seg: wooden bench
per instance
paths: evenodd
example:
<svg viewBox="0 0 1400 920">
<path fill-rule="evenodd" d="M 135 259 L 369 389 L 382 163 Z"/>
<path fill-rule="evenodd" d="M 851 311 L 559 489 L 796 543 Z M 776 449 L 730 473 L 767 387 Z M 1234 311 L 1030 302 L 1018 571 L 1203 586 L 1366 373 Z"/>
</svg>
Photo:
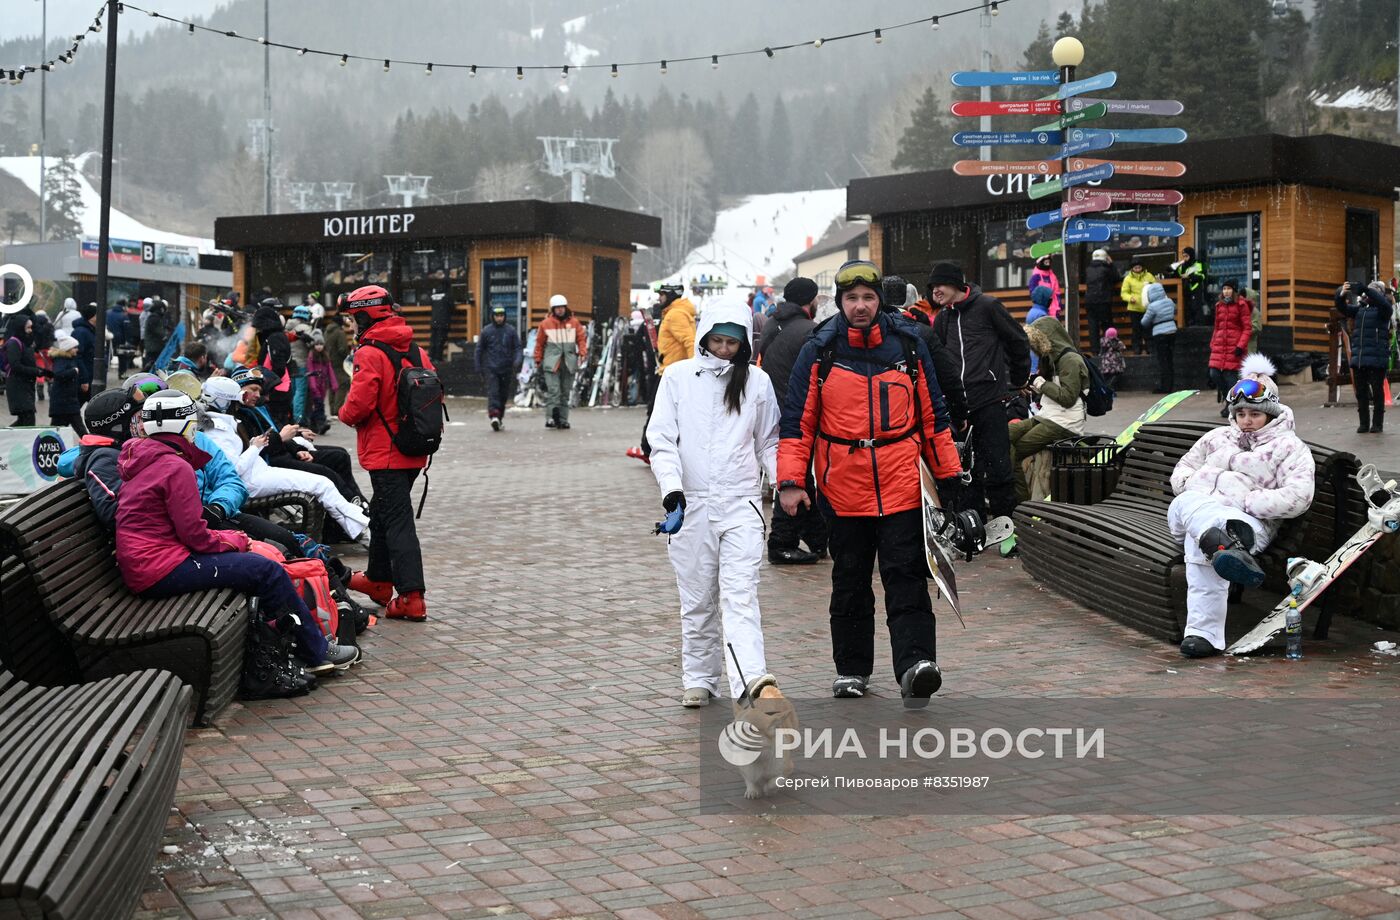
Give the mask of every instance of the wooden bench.
<svg viewBox="0 0 1400 920">
<path fill-rule="evenodd" d="M 255 498 L 249 498 L 242 507 L 242 512 L 269 520 L 295 533 L 305 534 L 317 542 L 321 542 L 325 519 L 325 510 L 317 498 L 305 492 L 288 491 Z"/>
<path fill-rule="evenodd" d="M 1115 492 L 1094 506 L 1043 502 L 1023 502 L 1015 512 L 1019 551 L 1027 571 L 1046 585 L 1096 611 L 1156 637 L 1173 642 L 1180 641 L 1185 625 L 1186 593 L 1183 547 L 1171 538 L 1165 518 L 1173 495 L 1169 477 L 1177 462 L 1201 436 L 1219 425 L 1208 421 L 1183 421 L 1143 425 L 1129 450 Z M 1268 576 L 1262 590 L 1281 596 L 1287 591 L 1286 562 L 1290 556 L 1324 559 L 1364 522 L 1366 505 L 1353 477 L 1360 464 L 1355 456 L 1310 443 L 1316 466 L 1316 490 L 1313 504 L 1304 515 L 1284 523 L 1273 543 L 1258 557 Z M 1324 607 L 1318 618 L 1316 636 L 1325 639 L 1331 611 Z"/>
<path fill-rule="evenodd" d="M 174 797 L 192 691 L 170 672 L 145 670 L 74 686 L 43 687 L 25 681 L 0 668 L 0 919 L 99 920 L 131 916 L 145 885 Z"/>
<path fill-rule="evenodd" d="M 72 647 L 85 680 L 150 668 L 170 670 L 195 689 L 196 696 L 195 723 L 205 725 L 227 705 L 238 689 L 248 618 L 248 598 L 228 589 L 197 592 L 161 600 L 141 599 L 126 588 L 116 563 L 112 538 L 97 520 L 82 483 L 68 479 L 33 493 L 0 515 L 0 554 L 19 558 L 29 577 L 30 590 L 55 628 Z"/>
</svg>

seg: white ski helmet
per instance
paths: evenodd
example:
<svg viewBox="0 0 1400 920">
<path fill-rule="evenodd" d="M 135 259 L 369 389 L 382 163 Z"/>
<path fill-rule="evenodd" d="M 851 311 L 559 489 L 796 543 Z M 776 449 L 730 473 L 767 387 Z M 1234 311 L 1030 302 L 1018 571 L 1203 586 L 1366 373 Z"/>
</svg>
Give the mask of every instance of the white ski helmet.
<svg viewBox="0 0 1400 920">
<path fill-rule="evenodd" d="M 556 294 L 551 296 L 549 303 L 550 310 L 558 306 L 568 306 L 567 298 L 561 294 Z"/>
<path fill-rule="evenodd" d="M 192 442 L 198 427 L 197 411 L 194 403 L 188 395 L 177 390 L 168 389 L 159 391 L 145 399 L 141 405 L 140 413 L 144 435 L 148 437 L 158 434 L 177 434 Z"/>
<path fill-rule="evenodd" d="M 242 387 L 230 377 L 216 376 L 208 379 L 203 383 L 201 401 L 207 409 L 221 413 L 227 413 L 241 402 Z"/>
</svg>

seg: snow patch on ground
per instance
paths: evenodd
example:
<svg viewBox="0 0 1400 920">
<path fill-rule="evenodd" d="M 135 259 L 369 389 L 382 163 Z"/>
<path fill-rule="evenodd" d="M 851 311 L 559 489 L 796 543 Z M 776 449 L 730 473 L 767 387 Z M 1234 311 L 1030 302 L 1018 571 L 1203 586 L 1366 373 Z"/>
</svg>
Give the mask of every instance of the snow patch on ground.
<svg viewBox="0 0 1400 920">
<path fill-rule="evenodd" d="M 571 66 L 582 66 L 586 64 L 593 58 L 599 56 L 601 52 L 578 43 L 571 41 L 565 41 L 565 56 Z"/>
<path fill-rule="evenodd" d="M 586 25 L 587 19 L 587 15 L 564 21 L 561 25 L 562 31 L 566 34 L 572 34 L 581 32 Z"/>
<path fill-rule="evenodd" d="M 183 235 L 160 230 L 144 224 L 113 207 L 110 216 L 110 238 L 197 247 L 200 252 L 215 252 L 214 240 Z M 77 180 L 80 190 L 81 202 L 77 216 L 83 237 L 98 238 L 100 219 L 100 195 L 82 173 L 83 165 L 87 158 L 98 154 L 88 153 L 76 157 Z M 21 181 L 37 196 L 40 188 L 40 157 L 0 157 L 0 169 Z M 47 161 L 49 171 L 56 165 L 56 158 L 50 157 Z"/>
<path fill-rule="evenodd" d="M 791 270 L 793 257 L 805 251 L 808 236 L 814 242 L 819 239 L 834 218 L 845 215 L 846 188 L 835 188 L 749 196 L 737 205 L 718 213 L 712 238 L 689 254 L 680 270 L 662 281 L 689 284 L 692 279 L 702 275 L 724 278 L 732 289 L 737 285 L 754 285 L 759 275 L 769 284 L 774 277 Z"/>
<path fill-rule="evenodd" d="M 1318 107 L 1350 109 L 1367 109 L 1377 111 L 1394 111 L 1396 107 L 1396 92 L 1394 88 L 1368 88 L 1357 86 L 1336 94 L 1326 91 L 1316 91 L 1308 98 Z"/>
</svg>

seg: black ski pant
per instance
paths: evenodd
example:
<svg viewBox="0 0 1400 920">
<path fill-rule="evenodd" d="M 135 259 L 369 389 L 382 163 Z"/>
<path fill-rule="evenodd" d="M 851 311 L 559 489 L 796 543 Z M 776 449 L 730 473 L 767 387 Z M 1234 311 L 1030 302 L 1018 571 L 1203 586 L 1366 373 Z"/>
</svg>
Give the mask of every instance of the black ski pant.
<svg viewBox="0 0 1400 920">
<path fill-rule="evenodd" d="M 1112 304 L 1087 304 L 1086 308 L 1090 343 L 1094 354 L 1098 355 L 1101 350 L 1102 334 L 1113 324 L 1112 311 Z"/>
<path fill-rule="evenodd" d="M 514 374 L 511 370 L 495 371 L 487 369 L 483 373 L 486 385 L 488 405 L 488 418 L 503 418 L 506 403 L 510 400 L 512 394 L 514 379 Z"/>
<path fill-rule="evenodd" d="M 800 506 L 796 515 L 788 515 L 777 500 L 773 501 L 772 517 L 768 540 L 768 552 L 772 553 L 797 549 L 800 541 L 805 542 L 810 551 L 820 553 L 826 550 L 828 545 L 828 529 L 826 520 L 817 508 L 815 490 L 811 484 L 809 472 L 809 484 L 806 490 L 812 505 L 804 508 Z"/>
<path fill-rule="evenodd" d="M 1386 376 L 1386 367 L 1353 367 L 1353 374 L 1360 424 L 1366 427 L 1379 427 L 1383 425 L 1385 407 L 1384 392 L 1384 384 Z"/>
<path fill-rule="evenodd" d="M 1143 317 L 1143 312 L 1128 311 L 1128 320 L 1131 331 L 1131 345 L 1136 354 L 1141 355 L 1151 351 L 1150 336 L 1148 332 L 1141 324 Z"/>
<path fill-rule="evenodd" d="M 330 480 L 340 494 L 348 500 L 363 497 L 351 473 L 348 453 L 342 449 L 327 446 L 318 448 L 312 455 L 315 459 L 311 461 L 301 461 L 293 453 L 282 453 L 268 459 L 269 465 L 286 469 L 298 470 L 323 476 Z"/>
<path fill-rule="evenodd" d="M 303 558 L 305 554 L 293 533 L 278 525 L 259 517 L 241 512 L 225 516 L 216 515 L 206 506 L 203 513 L 204 520 L 213 529 L 235 529 L 241 531 L 253 539 L 272 544 L 291 558 Z"/>
<path fill-rule="evenodd" d="M 895 680 L 920 660 L 936 660 L 935 618 L 927 587 L 927 571 L 921 507 L 880 517 L 831 517 L 829 549 L 834 563 L 830 612 L 834 664 L 839 675 L 870 676 L 874 669 L 875 599 L 871 580 L 877 559 L 884 594 Z"/>
<path fill-rule="evenodd" d="M 72 428 L 79 437 L 85 436 L 88 432 L 82 419 L 81 413 L 68 413 L 64 414 L 50 415 L 50 424 L 54 427 L 72 426 Z"/>
<path fill-rule="evenodd" d="M 649 457 L 651 448 L 646 436 L 646 429 L 652 415 L 656 396 L 660 383 L 660 374 L 653 374 L 648 382 L 647 403 L 647 412 L 640 444 L 640 448 L 644 456 Z"/>
<path fill-rule="evenodd" d="M 1018 503 L 1011 461 L 1011 446 L 1005 404 L 999 400 L 969 412 L 969 422 L 972 427 L 971 440 L 973 482 L 963 491 L 961 508 L 976 511 L 985 518 L 1011 515 Z"/>
<path fill-rule="evenodd" d="M 371 581 L 391 582 L 400 595 L 425 590 L 425 584 L 420 545 L 417 537 L 411 493 L 412 487 L 420 471 L 415 469 L 369 470 L 373 493 L 369 509 L 371 537 L 366 575 Z"/>
<path fill-rule="evenodd" d="M 429 351 L 430 359 L 436 364 L 442 361 L 449 333 L 450 327 L 433 322 L 430 329 L 430 342 Z"/>
<path fill-rule="evenodd" d="M 36 414 L 34 410 L 20 412 L 14 413 L 15 417 L 13 422 L 11 423 L 11 427 L 21 427 L 34 426 L 36 423 Z"/>
<path fill-rule="evenodd" d="M 1158 369 L 1158 390 L 1164 393 L 1173 391 L 1175 387 L 1174 362 L 1174 348 L 1177 332 L 1153 336 L 1153 349 Z"/>
</svg>

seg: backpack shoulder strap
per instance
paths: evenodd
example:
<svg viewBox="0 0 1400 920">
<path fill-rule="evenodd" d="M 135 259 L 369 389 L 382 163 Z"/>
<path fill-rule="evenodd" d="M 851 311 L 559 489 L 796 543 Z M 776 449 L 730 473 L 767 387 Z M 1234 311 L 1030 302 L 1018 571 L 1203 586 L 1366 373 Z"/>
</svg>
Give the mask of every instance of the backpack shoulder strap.
<svg viewBox="0 0 1400 920">
<path fill-rule="evenodd" d="M 906 365 L 906 371 L 913 381 L 917 382 L 919 377 L 920 365 L 917 350 L 917 340 L 914 334 L 908 333 L 903 330 L 895 330 L 900 340 Z"/>
<path fill-rule="evenodd" d="M 835 361 L 836 344 L 834 341 L 827 344 L 821 349 L 819 359 L 817 380 L 819 387 L 823 384 L 825 380 L 829 375 L 834 365 Z"/>
</svg>

